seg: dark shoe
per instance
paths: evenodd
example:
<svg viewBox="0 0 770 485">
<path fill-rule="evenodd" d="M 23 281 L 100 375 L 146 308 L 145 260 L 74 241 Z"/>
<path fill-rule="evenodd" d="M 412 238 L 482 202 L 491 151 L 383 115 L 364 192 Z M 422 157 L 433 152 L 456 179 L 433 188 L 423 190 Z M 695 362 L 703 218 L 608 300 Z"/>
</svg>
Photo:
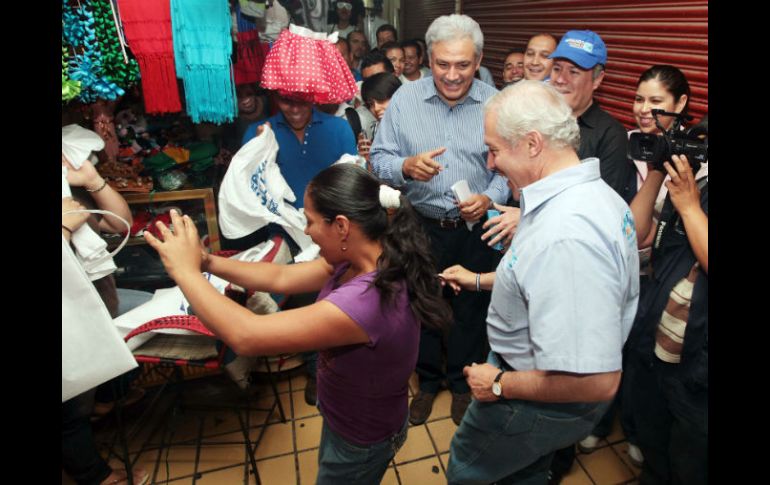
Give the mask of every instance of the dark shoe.
<svg viewBox="0 0 770 485">
<path fill-rule="evenodd" d="M 463 393 L 454 393 L 453 391 L 452 395 L 451 412 L 451 416 L 454 423 L 459 426 L 467 408 L 470 403 L 471 399 L 471 392 Z"/>
<path fill-rule="evenodd" d="M 436 396 L 436 393 L 430 393 L 422 391 L 419 391 L 417 395 L 412 400 L 409 411 L 409 422 L 414 425 L 419 425 L 424 423 L 431 414 L 433 402 Z"/>
<path fill-rule="evenodd" d="M 317 393 L 316 391 L 317 385 L 315 376 L 307 376 L 307 380 L 306 387 L 304 393 L 304 397 L 305 401 L 308 405 L 315 406 L 317 401 Z"/>
</svg>

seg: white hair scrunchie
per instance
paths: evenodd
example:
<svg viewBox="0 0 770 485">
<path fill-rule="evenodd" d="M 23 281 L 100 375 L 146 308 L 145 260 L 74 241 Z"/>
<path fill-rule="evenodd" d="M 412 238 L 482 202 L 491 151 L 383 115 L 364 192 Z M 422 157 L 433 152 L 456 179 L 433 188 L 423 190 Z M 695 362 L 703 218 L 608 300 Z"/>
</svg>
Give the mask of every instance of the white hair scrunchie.
<svg viewBox="0 0 770 485">
<path fill-rule="evenodd" d="M 381 206 L 386 209 L 390 209 L 391 208 L 396 209 L 400 207 L 400 198 L 401 192 L 386 185 L 381 184 L 379 188 L 379 201 Z"/>
</svg>

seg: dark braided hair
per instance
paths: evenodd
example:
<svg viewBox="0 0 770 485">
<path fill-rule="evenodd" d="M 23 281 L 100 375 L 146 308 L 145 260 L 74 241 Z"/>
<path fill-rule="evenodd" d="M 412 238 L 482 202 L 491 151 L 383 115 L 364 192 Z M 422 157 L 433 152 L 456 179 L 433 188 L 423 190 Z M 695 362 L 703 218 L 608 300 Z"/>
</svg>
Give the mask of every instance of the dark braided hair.
<svg viewBox="0 0 770 485">
<path fill-rule="evenodd" d="M 337 215 L 343 215 L 358 225 L 366 237 L 381 243 L 382 253 L 377 262 L 377 274 L 372 284 L 379 290 L 382 304 L 391 304 L 403 281 L 406 285 L 411 309 L 422 325 L 435 330 L 444 331 L 452 318 L 450 307 L 442 297 L 442 290 L 433 258 L 429 251 L 430 245 L 427 237 L 419 224 L 414 211 L 406 196 L 400 195 L 400 207 L 396 209 L 386 209 L 380 204 L 379 195 L 381 181 L 364 169 L 353 164 L 344 163 L 331 166 L 318 173 L 308 184 L 307 193 L 317 211 L 325 218 L 333 221 Z"/>
</svg>

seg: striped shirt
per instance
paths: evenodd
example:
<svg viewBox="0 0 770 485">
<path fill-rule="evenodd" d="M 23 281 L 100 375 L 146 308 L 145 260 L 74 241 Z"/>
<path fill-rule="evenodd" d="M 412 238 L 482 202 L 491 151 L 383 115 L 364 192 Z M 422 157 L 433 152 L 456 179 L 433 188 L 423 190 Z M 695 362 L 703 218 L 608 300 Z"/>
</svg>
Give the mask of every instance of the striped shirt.
<svg viewBox="0 0 770 485">
<path fill-rule="evenodd" d="M 494 202 L 504 205 L 510 194 L 505 178 L 486 168 L 487 148 L 483 141 L 483 107 L 486 100 L 497 93 L 496 89 L 478 80 L 474 80 L 468 94 L 464 100 L 453 107 L 448 106 L 438 94 L 432 76 L 401 87 L 394 94 L 377 131 L 369 154 L 374 173 L 384 181 L 395 186 L 400 186 L 415 208 L 424 217 L 435 218 L 459 218 L 459 210 L 455 205 L 451 187 L 456 181 L 467 179 L 471 192 L 485 194 Z M 443 170 L 427 182 L 404 179 L 402 168 L 405 158 L 445 146 L 447 151 L 433 159 L 443 165 Z"/>
</svg>

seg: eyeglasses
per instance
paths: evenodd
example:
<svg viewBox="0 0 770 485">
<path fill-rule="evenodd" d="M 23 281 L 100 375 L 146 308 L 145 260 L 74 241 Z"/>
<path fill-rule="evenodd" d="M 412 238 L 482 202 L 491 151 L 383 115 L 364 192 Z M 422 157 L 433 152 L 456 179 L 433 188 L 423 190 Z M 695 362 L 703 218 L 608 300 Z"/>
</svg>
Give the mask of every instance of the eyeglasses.
<svg viewBox="0 0 770 485">
<path fill-rule="evenodd" d="M 347 2 L 339 2 L 335 5 L 338 9 L 342 9 L 351 10 L 352 8 L 352 4 Z"/>
</svg>

